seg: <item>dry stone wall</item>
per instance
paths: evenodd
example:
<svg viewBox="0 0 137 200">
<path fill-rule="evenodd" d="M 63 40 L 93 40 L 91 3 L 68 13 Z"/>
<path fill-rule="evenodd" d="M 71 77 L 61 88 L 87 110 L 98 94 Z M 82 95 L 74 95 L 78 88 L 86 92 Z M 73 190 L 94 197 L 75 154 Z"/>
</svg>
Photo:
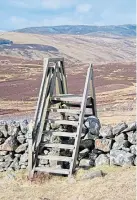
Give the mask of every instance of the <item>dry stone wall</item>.
<svg viewBox="0 0 137 200">
<path fill-rule="evenodd" d="M 77 167 L 87 168 L 102 165 L 112 165 L 123 166 L 127 165 L 131 166 L 132 165 L 136 165 L 137 143 L 136 137 L 137 137 L 136 127 L 136 123 L 127 124 L 123 122 L 118 124 L 113 127 L 109 126 L 105 126 L 101 127 L 98 119 L 94 117 L 90 117 L 83 123 L 83 132 L 80 145 Z M 9 122 L 3 121 L 0 122 L 0 172 L 8 170 L 15 170 L 26 169 L 28 164 L 28 139 L 29 121 L 25 120 L 21 122 L 13 121 Z M 50 163 L 46 160 L 39 160 L 39 166 L 51 165 L 55 165 L 57 161 L 53 161 Z M 42 154 L 48 155 L 60 153 L 53 150 L 42 148 Z M 43 142 L 50 140 L 50 135 L 46 135 L 42 138 Z M 70 144 L 73 144 L 73 139 L 68 140 Z M 56 138 L 56 141 L 62 142 L 60 138 Z M 62 165 L 67 168 L 70 167 L 66 164 Z M 72 155 L 69 151 L 67 156 Z M 52 138 L 53 142 L 55 142 L 55 140 Z"/>
</svg>

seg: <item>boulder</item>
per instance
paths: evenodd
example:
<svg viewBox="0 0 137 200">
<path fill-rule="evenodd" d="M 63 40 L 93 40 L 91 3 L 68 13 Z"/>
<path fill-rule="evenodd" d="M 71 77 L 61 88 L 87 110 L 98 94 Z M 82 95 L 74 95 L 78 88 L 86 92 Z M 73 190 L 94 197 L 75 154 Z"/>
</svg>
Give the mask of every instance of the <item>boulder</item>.
<svg viewBox="0 0 137 200">
<path fill-rule="evenodd" d="M 135 155 L 134 157 L 134 154 L 127 152 L 126 152 L 122 150 L 111 150 L 110 153 L 110 164 L 112 165 L 116 165 L 120 166 L 129 165 L 129 166 L 133 165 Z"/>
<path fill-rule="evenodd" d="M 137 144 L 137 139 L 136 141 L 137 137 L 137 132 L 129 132 L 127 133 L 128 137 L 128 141 L 132 144 Z"/>
<path fill-rule="evenodd" d="M 101 127 L 99 119 L 94 116 L 91 116 L 87 118 L 84 124 L 86 128 L 87 128 L 89 133 L 93 135 L 99 135 L 99 131 Z"/>
<path fill-rule="evenodd" d="M 117 135 L 128 127 L 126 123 L 124 122 L 122 123 L 117 124 L 114 128 L 113 126 L 113 135 Z"/>
<path fill-rule="evenodd" d="M 5 139 L 8 135 L 8 126 L 6 122 L 4 121 L 0 121 L 0 137 L 3 137 L 4 135 Z"/>
<path fill-rule="evenodd" d="M 18 145 L 17 141 L 15 137 L 16 136 L 10 136 L 10 137 L 6 139 L 4 143 L 1 145 L 0 146 L 0 150 L 5 151 L 15 151 Z"/>
<path fill-rule="evenodd" d="M 121 132 L 125 132 L 136 131 L 136 122 L 132 122 L 134 123 L 129 124 L 127 128 Z"/>
<path fill-rule="evenodd" d="M 112 140 L 110 139 L 99 139 L 95 140 L 95 148 L 104 152 L 109 152 L 112 146 Z"/>
<path fill-rule="evenodd" d="M 22 144 L 19 146 L 18 147 L 15 151 L 17 153 L 25 152 L 28 146 L 28 143 L 23 143 L 25 144 Z"/>
<path fill-rule="evenodd" d="M 113 133 L 112 130 L 113 130 L 112 126 L 104 126 L 106 127 L 102 127 L 100 130 L 100 136 L 102 136 L 104 138 L 112 138 L 113 137 Z"/>
<path fill-rule="evenodd" d="M 123 150 L 127 152 L 130 152 L 130 148 L 122 147 L 122 151 Z"/>
<path fill-rule="evenodd" d="M 137 145 L 132 145 L 130 148 L 132 154 L 137 155 Z"/>
<path fill-rule="evenodd" d="M 81 178 L 83 180 L 88 179 L 92 179 L 98 177 L 103 177 L 104 175 L 104 173 L 100 170 L 96 170 L 98 171 L 90 171 L 84 174 Z"/>
<path fill-rule="evenodd" d="M 110 163 L 110 159 L 104 154 L 99 155 L 96 159 L 95 162 L 96 167 L 97 166 L 104 165 L 109 165 Z"/>
</svg>

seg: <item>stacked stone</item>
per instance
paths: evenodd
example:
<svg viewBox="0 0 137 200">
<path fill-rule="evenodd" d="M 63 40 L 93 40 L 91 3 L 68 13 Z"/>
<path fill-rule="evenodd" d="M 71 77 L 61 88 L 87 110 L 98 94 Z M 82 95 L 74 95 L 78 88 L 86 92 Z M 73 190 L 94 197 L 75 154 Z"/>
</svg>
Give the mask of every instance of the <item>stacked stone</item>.
<svg viewBox="0 0 137 200">
<path fill-rule="evenodd" d="M 16 170 L 23 169 L 27 168 L 28 162 L 28 145 L 27 138 L 28 126 L 28 122 L 27 120 L 23 120 L 25 121 L 19 123 L 19 122 L 12 121 L 8 123 L 4 121 L 1 121 L 0 124 L 0 171 L 2 172 L 8 170 Z"/>
<path fill-rule="evenodd" d="M 83 139 L 82 139 L 80 147 L 79 158 L 79 167 L 87 167 L 103 165 L 113 165 L 122 166 L 129 165 L 127 166 L 136 165 L 137 143 L 136 137 L 137 137 L 136 127 L 136 123 L 135 122 L 128 125 L 124 122 L 117 125 L 113 127 L 112 126 L 108 126 L 102 127 L 100 130 L 100 125 L 98 120 L 93 117 L 90 117 L 85 124 L 86 127 L 87 125 L 88 131 L 86 135 Z M 84 148 L 83 143 L 87 144 L 85 143 L 89 143 Z"/>
</svg>

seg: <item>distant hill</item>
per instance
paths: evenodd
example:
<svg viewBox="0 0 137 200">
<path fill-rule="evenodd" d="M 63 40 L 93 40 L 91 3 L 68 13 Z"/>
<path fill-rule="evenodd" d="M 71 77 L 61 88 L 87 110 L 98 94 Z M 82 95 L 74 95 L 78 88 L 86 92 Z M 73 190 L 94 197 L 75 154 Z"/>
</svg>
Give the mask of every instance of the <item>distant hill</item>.
<svg viewBox="0 0 137 200">
<path fill-rule="evenodd" d="M 112 25 L 108 26 L 96 26 L 78 25 L 64 25 L 62 26 L 50 26 L 36 27 L 22 28 L 24 29 L 15 30 L 14 32 L 30 33 L 37 34 L 44 34 L 42 35 L 51 34 L 66 34 L 83 35 L 87 34 L 98 35 L 111 35 L 128 37 L 132 37 L 136 35 L 136 25 L 120 25 L 116 26 Z"/>
</svg>

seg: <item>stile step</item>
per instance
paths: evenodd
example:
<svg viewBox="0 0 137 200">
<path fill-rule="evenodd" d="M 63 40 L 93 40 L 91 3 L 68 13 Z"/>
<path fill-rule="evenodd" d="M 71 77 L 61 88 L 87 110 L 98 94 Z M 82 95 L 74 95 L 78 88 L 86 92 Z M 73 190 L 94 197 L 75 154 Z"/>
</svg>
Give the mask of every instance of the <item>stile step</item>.
<svg viewBox="0 0 137 200">
<path fill-rule="evenodd" d="M 35 171 L 43 172 L 50 173 L 59 174 L 63 174 L 68 175 L 69 174 L 69 170 L 67 169 L 60 169 L 56 168 L 44 167 L 35 167 Z"/>
<path fill-rule="evenodd" d="M 46 155 L 39 155 L 38 157 L 39 159 L 48 160 L 62 161 L 71 162 L 72 161 L 72 157 L 60 156 Z"/>
<path fill-rule="evenodd" d="M 74 150 L 72 149 L 74 149 L 74 145 L 63 144 L 57 143 L 47 144 L 41 143 L 42 146 L 52 148 L 66 149 Z"/>
<path fill-rule="evenodd" d="M 50 119 L 48 119 L 46 120 L 50 123 L 60 124 L 63 125 L 67 125 L 78 126 L 78 121 L 62 120 Z"/>
</svg>

